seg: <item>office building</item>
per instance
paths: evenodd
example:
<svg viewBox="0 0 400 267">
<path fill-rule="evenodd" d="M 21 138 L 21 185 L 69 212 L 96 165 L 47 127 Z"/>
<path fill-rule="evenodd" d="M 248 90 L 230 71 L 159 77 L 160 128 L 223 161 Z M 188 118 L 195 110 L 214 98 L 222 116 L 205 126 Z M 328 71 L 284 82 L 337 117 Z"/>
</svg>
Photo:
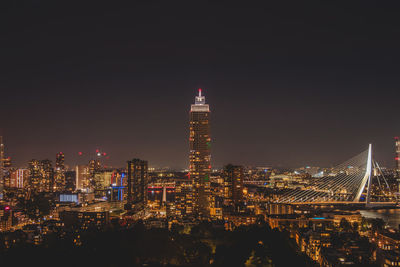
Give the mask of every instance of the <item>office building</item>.
<svg viewBox="0 0 400 267">
<path fill-rule="evenodd" d="M 0 136 L 0 194 L 3 190 L 4 184 L 5 183 L 4 179 L 5 175 L 5 169 L 4 164 L 5 158 L 4 149 L 3 138 L 4 137 Z"/>
<path fill-rule="evenodd" d="M 65 190 L 65 166 L 64 162 L 65 158 L 64 154 L 61 152 L 56 155 L 55 169 L 54 180 L 54 190 L 55 192 L 59 192 Z"/>
<path fill-rule="evenodd" d="M 76 172 L 75 170 L 73 171 L 65 171 L 65 190 L 68 191 L 72 191 L 76 190 Z"/>
<path fill-rule="evenodd" d="M 113 173 L 113 171 L 109 170 L 105 170 L 95 173 L 94 180 L 94 189 L 96 197 L 102 197 L 106 195 L 106 190 L 108 190 L 111 186 L 111 181 Z"/>
<path fill-rule="evenodd" d="M 400 141 L 399 137 L 395 137 L 395 169 L 398 175 L 400 174 Z"/>
<path fill-rule="evenodd" d="M 38 160 L 32 159 L 28 164 L 29 178 L 28 185 L 28 189 L 32 191 L 39 192 L 51 192 L 53 188 L 54 170 L 52 166 L 52 162 L 49 160 Z"/>
<path fill-rule="evenodd" d="M 80 165 L 76 166 L 75 175 L 76 173 L 76 183 L 75 181 L 76 190 L 86 191 L 90 191 L 90 180 L 89 167 L 85 165 Z"/>
<path fill-rule="evenodd" d="M 100 172 L 101 168 L 101 164 L 99 160 L 90 160 L 88 165 L 89 169 L 90 177 L 93 178 L 96 173 Z"/>
</svg>

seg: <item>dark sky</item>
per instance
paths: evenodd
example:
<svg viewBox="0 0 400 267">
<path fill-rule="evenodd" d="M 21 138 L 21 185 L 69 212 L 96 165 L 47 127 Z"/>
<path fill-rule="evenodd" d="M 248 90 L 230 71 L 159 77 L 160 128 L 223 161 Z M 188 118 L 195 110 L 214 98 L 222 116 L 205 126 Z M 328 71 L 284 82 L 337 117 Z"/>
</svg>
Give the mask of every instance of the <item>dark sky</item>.
<svg viewBox="0 0 400 267">
<path fill-rule="evenodd" d="M 55 158 L 56 152 L 63 151 L 69 164 L 85 162 L 97 147 L 109 154 L 108 164 L 124 167 L 126 160 L 136 157 L 148 159 L 151 166 L 187 167 L 188 163 L 188 111 L 198 87 L 202 87 L 212 111 L 213 165 L 217 167 L 230 162 L 238 164 L 295 166 L 310 165 L 328 166 L 345 160 L 367 148 L 369 142 L 373 142 L 376 157 L 384 165 L 393 166 L 393 136 L 400 135 L 399 112 L 400 100 L 400 21 L 398 1 L 295 1 L 224 1 L 134 1 L 129 5 L 116 1 L 99 2 L 71 1 L 2 1 L 0 15 L 0 125 L 5 139 L 8 155 L 12 157 L 16 166 L 23 166 L 31 158 Z M 78 151 L 87 155 L 78 159 Z"/>
</svg>

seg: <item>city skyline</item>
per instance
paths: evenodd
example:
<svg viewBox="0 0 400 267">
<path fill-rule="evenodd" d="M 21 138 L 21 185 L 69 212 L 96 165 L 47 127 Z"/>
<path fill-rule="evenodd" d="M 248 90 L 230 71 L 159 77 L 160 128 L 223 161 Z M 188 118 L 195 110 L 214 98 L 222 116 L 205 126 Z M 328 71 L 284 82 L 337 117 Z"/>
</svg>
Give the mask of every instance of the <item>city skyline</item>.
<svg viewBox="0 0 400 267">
<path fill-rule="evenodd" d="M 314 165 L 329 166 L 364 149 L 368 143 L 373 143 L 379 160 L 385 166 L 394 167 L 393 137 L 400 135 L 400 126 L 397 122 L 398 61 L 400 57 L 398 49 L 396 4 L 378 7 L 370 3 L 344 5 L 316 3 L 311 7 L 292 1 L 290 5 L 278 3 L 266 3 L 255 6 L 214 4 L 212 8 L 205 4 L 173 6 L 169 4 L 134 4 L 118 7 L 99 4 L 94 8 L 83 3 L 78 10 L 74 6 L 51 3 L 40 3 L 19 7 L 7 2 L 0 17 L 7 25 L 2 38 L 1 88 L 3 101 L 0 107 L 2 133 L 4 137 L 7 151 L 17 166 L 21 166 L 33 158 L 52 158 L 61 151 L 66 154 L 66 162 L 75 166 L 78 151 L 90 153 L 99 147 L 110 154 L 110 165 L 123 167 L 127 158 L 137 157 L 149 159 L 150 164 L 160 167 L 188 168 L 186 135 L 187 123 L 187 108 L 196 89 L 203 88 L 213 108 L 214 165 L 220 167 L 227 163 L 253 165 L 293 166 Z"/>
<path fill-rule="evenodd" d="M 66 165 L 73 169 L 75 165 L 87 164 L 88 161 L 93 160 L 100 159 L 104 165 L 116 168 L 123 168 L 125 163 L 124 161 L 120 162 L 110 160 L 110 153 L 105 151 L 101 146 L 93 146 L 91 151 L 74 151 L 72 155 L 67 155 L 67 161 Z M 230 161 L 217 161 L 215 168 L 218 169 L 222 169 L 222 166 L 228 163 L 242 164 L 246 162 L 245 165 L 252 166 L 278 167 L 291 168 L 306 166 L 332 167 L 336 163 L 343 159 L 337 159 L 325 165 L 318 164 L 318 160 L 312 159 L 307 162 L 301 159 L 296 162 L 303 162 L 303 165 L 297 163 L 285 165 L 281 161 L 273 163 L 274 160 L 264 163 L 260 162 L 256 163 L 247 162 L 245 160 L 241 161 L 236 160 Z M 385 159 L 383 161 L 384 167 L 396 167 L 396 162 L 397 158 L 396 149 L 394 146 L 397 142 L 398 137 L 396 135 L 391 141 L 391 148 L 392 150 L 389 156 L 385 154 L 383 158 L 388 157 L 389 159 L 389 165 Z M 153 164 L 150 158 L 150 166 L 153 168 L 167 168 L 179 170 L 188 169 L 189 162 L 187 166 L 178 166 L 180 165 L 173 166 L 163 165 L 159 163 Z M 14 161 L 15 157 L 12 160 L 13 167 L 26 168 L 30 160 L 39 158 L 41 157 L 31 157 L 27 162 L 21 162 L 19 166 L 15 166 L 21 161 Z M 57 152 L 54 157 L 44 156 L 40 158 L 48 159 L 55 163 L 59 154 L 66 154 L 63 152 Z M 6 149 L 5 155 L 8 157 L 14 153 L 8 149 L 7 151 L 7 145 L 3 145 Z M 203 89 L 199 87 L 196 91 L 201 95 Z M 378 151 L 378 159 L 382 153 L 378 146 L 378 149 L 374 149 Z M 134 156 L 142 156 L 137 154 L 133 153 Z M 396 156 L 392 158 L 389 158 L 390 156 Z M 365 148 L 365 147 L 360 147 L 360 149 Z M 332 152 L 335 154 L 336 150 Z M 128 151 L 124 151 L 125 154 Z M 39 156 L 40 154 L 34 154 Z"/>
<path fill-rule="evenodd" d="M 400 2 L 357 1 L 179 1 L 81 2 L 36 0 L 32 1 L 8 1 L 1 4 L 0 22 L 3 26 L 0 44 L 0 262 L 8 266 L 183 266 L 237 267 L 338 266 L 400 266 L 400 125 L 398 118 L 400 78 Z"/>
</svg>

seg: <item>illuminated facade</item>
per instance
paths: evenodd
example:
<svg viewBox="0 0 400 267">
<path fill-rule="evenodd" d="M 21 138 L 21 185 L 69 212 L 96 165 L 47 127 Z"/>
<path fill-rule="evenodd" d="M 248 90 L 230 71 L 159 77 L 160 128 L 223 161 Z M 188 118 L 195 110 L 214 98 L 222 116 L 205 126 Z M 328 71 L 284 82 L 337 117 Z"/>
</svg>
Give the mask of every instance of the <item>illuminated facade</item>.
<svg viewBox="0 0 400 267">
<path fill-rule="evenodd" d="M 90 183 L 91 189 L 94 189 L 96 187 L 95 182 L 95 175 L 101 171 L 101 164 L 99 160 L 90 160 L 88 165 L 89 169 L 89 173 Z"/>
<path fill-rule="evenodd" d="M 10 157 L 7 157 L 3 159 L 3 166 L 7 171 L 7 168 L 10 168 L 12 166 L 11 159 Z"/>
<path fill-rule="evenodd" d="M 7 205 L 0 205 L 0 232 L 7 231 L 8 231 L 11 229 L 12 225 L 12 209 Z"/>
<path fill-rule="evenodd" d="M 54 191 L 63 191 L 65 188 L 65 163 L 64 165 L 65 158 L 64 154 L 61 152 L 56 155 L 55 169 L 54 182 Z"/>
<path fill-rule="evenodd" d="M 191 181 L 186 180 L 184 181 L 176 181 L 175 188 L 175 212 L 178 217 L 182 217 L 189 216 L 193 215 L 194 209 L 194 193 L 193 182 Z"/>
<path fill-rule="evenodd" d="M 225 166 L 223 171 L 224 185 L 224 202 L 228 205 L 237 204 L 243 200 L 243 178 L 244 174 L 243 167 L 241 166 L 240 166 L 229 165 Z"/>
<path fill-rule="evenodd" d="M 64 211 L 60 212 L 60 218 L 66 227 L 67 228 L 77 228 L 81 230 L 96 229 L 100 230 L 108 225 L 110 221 L 110 216 L 108 211 L 89 211 L 71 210 L 69 211 Z"/>
<path fill-rule="evenodd" d="M 399 137 L 395 137 L 395 169 L 398 175 L 400 174 L 400 142 Z"/>
<path fill-rule="evenodd" d="M 34 160 L 29 161 L 28 167 L 29 175 L 28 189 L 38 192 L 51 192 L 53 187 L 54 171 L 51 160 Z"/>
<path fill-rule="evenodd" d="M 76 190 L 89 190 L 90 186 L 90 180 L 89 171 L 89 167 L 85 165 L 79 165 L 77 166 L 76 167 L 76 183 L 75 181 Z"/>
<path fill-rule="evenodd" d="M 127 176 L 125 172 L 117 170 L 114 170 L 111 175 L 111 179 L 110 184 L 111 182 L 111 197 L 113 200 L 117 200 L 122 201 L 127 199 L 127 185 L 128 181 L 127 180 Z"/>
<path fill-rule="evenodd" d="M 191 104 L 190 117 L 190 130 L 189 139 L 190 153 L 189 157 L 190 167 L 189 165 L 190 177 L 194 184 L 195 211 L 201 216 L 209 217 L 210 180 L 211 166 L 211 148 L 210 125 L 210 114 L 209 105 L 205 103 L 205 98 L 201 93 L 201 89 L 199 89 L 199 95 L 195 97 L 195 104 Z"/>
<path fill-rule="evenodd" d="M 104 190 L 110 187 L 113 174 L 114 174 L 113 171 L 101 171 L 103 172 L 99 172 L 95 173 L 94 179 L 95 183 L 95 190 L 100 190 L 98 191 Z"/>
<path fill-rule="evenodd" d="M 5 159 L 4 150 L 3 138 L 4 137 L 0 136 L 0 193 L 2 192 L 4 184 L 5 169 L 4 164 Z"/>
<path fill-rule="evenodd" d="M 148 176 L 148 162 L 143 160 L 138 159 L 134 159 L 127 162 L 128 180 L 128 203 L 137 205 L 138 204 L 142 204 L 144 208 L 147 204 L 147 198 Z"/>
<path fill-rule="evenodd" d="M 10 178 L 9 187 L 16 188 L 25 188 L 26 186 L 27 180 L 28 182 L 29 173 L 27 169 L 15 169 L 17 170 L 12 170 L 10 173 Z"/>
</svg>

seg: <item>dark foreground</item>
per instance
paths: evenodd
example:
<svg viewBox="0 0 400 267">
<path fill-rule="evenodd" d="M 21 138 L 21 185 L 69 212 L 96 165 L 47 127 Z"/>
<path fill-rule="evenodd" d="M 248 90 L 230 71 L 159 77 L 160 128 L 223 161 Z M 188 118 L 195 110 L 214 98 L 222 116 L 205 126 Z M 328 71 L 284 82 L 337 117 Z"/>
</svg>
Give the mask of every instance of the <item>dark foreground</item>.
<svg viewBox="0 0 400 267">
<path fill-rule="evenodd" d="M 233 231 L 227 231 L 220 227 L 207 223 L 203 223 L 190 229 L 185 229 L 180 226 L 175 227 L 170 231 L 163 229 L 146 229 L 143 224 L 139 223 L 130 228 L 115 227 L 102 232 L 96 231 L 89 231 L 82 233 L 65 233 L 61 236 L 57 234 L 48 234 L 41 245 L 35 245 L 15 242 L 10 249 L 2 249 L 1 256 L 1 266 L 153 266 L 313 266 L 309 259 L 296 251 L 296 247 L 284 232 L 272 230 L 266 225 L 262 224 L 238 228 Z"/>
</svg>

